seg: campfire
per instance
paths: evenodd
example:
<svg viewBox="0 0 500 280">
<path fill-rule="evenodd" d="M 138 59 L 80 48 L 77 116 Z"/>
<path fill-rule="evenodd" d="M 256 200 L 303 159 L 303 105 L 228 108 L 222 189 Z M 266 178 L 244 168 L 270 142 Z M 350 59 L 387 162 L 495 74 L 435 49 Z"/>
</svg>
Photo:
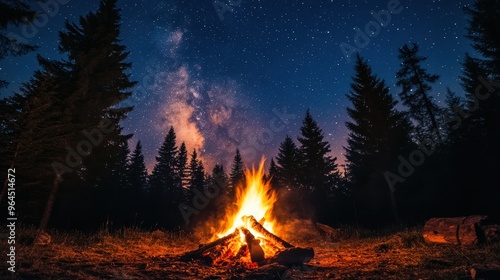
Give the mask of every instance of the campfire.
<svg viewBox="0 0 500 280">
<path fill-rule="evenodd" d="M 227 214 L 226 218 L 228 222 L 226 227 L 213 237 L 213 241 L 200 246 L 197 250 L 188 252 L 181 256 L 181 260 L 186 261 L 198 260 L 210 265 L 223 266 L 232 263 L 241 263 L 247 266 L 257 266 L 265 264 L 274 263 L 289 265 L 309 262 L 314 256 L 314 250 L 310 248 L 304 248 L 296 247 L 280 238 L 276 228 L 277 223 L 272 215 L 273 206 L 277 198 L 276 194 L 271 188 L 268 182 L 263 182 L 264 168 L 264 160 L 262 160 L 257 171 L 253 168 L 246 171 L 246 184 L 237 189 L 236 194 L 237 211 Z"/>
</svg>

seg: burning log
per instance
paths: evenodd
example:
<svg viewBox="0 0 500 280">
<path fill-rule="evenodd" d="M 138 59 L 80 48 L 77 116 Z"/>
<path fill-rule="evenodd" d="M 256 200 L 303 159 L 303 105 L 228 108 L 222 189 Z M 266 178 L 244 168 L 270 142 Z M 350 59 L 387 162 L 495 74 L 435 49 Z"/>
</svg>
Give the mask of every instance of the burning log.
<svg viewBox="0 0 500 280">
<path fill-rule="evenodd" d="M 267 239 L 277 244 L 281 247 L 286 248 L 293 248 L 294 246 L 268 231 L 252 216 L 243 216 L 242 218 L 245 222 L 249 224 L 252 229 L 256 231 L 262 235 Z"/>
<path fill-rule="evenodd" d="M 180 257 L 180 261 L 190 261 L 196 259 L 200 259 L 210 263 L 213 263 L 219 258 L 226 254 L 229 249 L 229 245 L 234 241 L 239 239 L 239 230 L 237 229 L 232 233 L 200 247 L 199 249 L 192 251 L 186 253 Z"/>
<path fill-rule="evenodd" d="M 240 230 L 244 233 L 246 242 L 250 253 L 251 261 L 254 262 L 261 262 L 265 259 L 264 252 L 261 246 L 260 245 L 260 241 L 256 239 L 255 238 L 254 236 L 248 229 L 244 228 L 240 228 Z"/>
</svg>

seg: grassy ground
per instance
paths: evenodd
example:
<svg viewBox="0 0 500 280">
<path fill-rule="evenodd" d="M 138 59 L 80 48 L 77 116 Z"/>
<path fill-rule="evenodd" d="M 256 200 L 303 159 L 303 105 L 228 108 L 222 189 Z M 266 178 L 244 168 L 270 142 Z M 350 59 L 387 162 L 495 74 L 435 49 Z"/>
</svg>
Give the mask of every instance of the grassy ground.
<svg viewBox="0 0 500 280">
<path fill-rule="evenodd" d="M 311 262 L 306 265 L 291 267 L 276 267 L 261 274 L 261 268 L 249 270 L 238 267 L 211 267 L 197 263 L 186 263 L 178 261 L 178 256 L 185 252 L 198 248 L 198 242 L 189 238 L 187 233 L 176 233 L 154 234 L 133 229 L 126 229 L 121 233 L 110 235 L 103 232 L 93 234 L 50 232 L 53 243 L 43 246 L 31 244 L 35 233 L 34 229 L 24 228 L 18 231 L 17 258 L 17 272 L 13 275 L 4 268 L 0 273 L 0 279 L 470 279 L 469 269 L 475 264 L 498 263 L 500 254 L 500 243 L 468 248 L 428 245 L 423 242 L 420 231 L 416 229 L 405 230 L 394 233 L 386 232 L 359 232 L 352 229 L 341 229 L 339 238 L 332 240 L 327 237 L 310 240 L 289 240 L 298 246 L 315 248 L 315 256 Z"/>
</svg>

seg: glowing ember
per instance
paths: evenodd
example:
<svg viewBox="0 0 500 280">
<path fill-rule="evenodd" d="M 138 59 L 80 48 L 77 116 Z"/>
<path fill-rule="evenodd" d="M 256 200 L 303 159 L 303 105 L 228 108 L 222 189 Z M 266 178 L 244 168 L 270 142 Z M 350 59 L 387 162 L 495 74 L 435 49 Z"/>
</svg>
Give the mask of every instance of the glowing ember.
<svg viewBox="0 0 500 280">
<path fill-rule="evenodd" d="M 271 214 L 273 205 L 276 201 L 276 193 L 271 188 L 269 182 L 263 182 L 265 158 L 264 157 L 261 161 L 257 170 L 253 166 L 251 170 L 245 170 L 246 180 L 246 186 L 239 186 L 236 190 L 236 203 L 238 208 L 237 212 L 233 214 L 229 214 L 226 220 L 230 221 L 229 226 L 217 235 L 221 237 L 234 232 L 236 228 L 243 226 L 249 228 L 243 221 L 243 216 L 249 216 L 251 215 L 259 221 L 264 220 L 263 226 L 269 231 L 273 233 L 274 219 Z M 255 235 L 255 237 L 263 237 L 258 233 L 251 230 L 251 233 Z"/>
<path fill-rule="evenodd" d="M 251 267 L 271 262 L 276 262 L 282 264 L 301 264 L 310 261 L 314 256 L 314 248 L 302 248 L 293 246 L 276 235 L 275 221 L 272 215 L 273 206 L 277 199 L 276 194 L 271 188 L 268 182 L 264 182 L 263 178 L 264 174 L 263 170 L 265 159 L 263 158 L 260 163 L 258 169 L 253 168 L 245 172 L 246 178 L 246 185 L 236 188 L 236 200 L 237 210 L 226 215 L 225 221 L 228 223 L 225 229 L 216 234 L 219 238 L 207 244 L 201 246 L 196 250 L 185 253 L 181 256 L 181 260 L 185 261 L 200 260 L 213 265 L 226 265 L 231 262 L 240 263 L 247 267 Z"/>
</svg>

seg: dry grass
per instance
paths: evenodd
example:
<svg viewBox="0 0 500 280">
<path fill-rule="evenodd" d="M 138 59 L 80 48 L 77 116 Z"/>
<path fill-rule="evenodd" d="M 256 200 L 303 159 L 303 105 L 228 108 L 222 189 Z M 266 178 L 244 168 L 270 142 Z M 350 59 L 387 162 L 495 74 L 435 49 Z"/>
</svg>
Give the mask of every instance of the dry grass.
<svg viewBox="0 0 500 280">
<path fill-rule="evenodd" d="M 103 231 L 93 234 L 86 234 L 79 232 L 66 233 L 54 231 L 49 233 L 52 237 L 52 243 L 45 246 L 36 246 L 31 244 L 35 233 L 34 228 L 23 228 L 18 231 L 17 260 L 17 272 L 14 279 L 179 279 L 243 279 L 249 272 L 236 267 L 210 267 L 195 263 L 182 263 L 177 258 L 181 253 L 198 248 L 198 243 L 183 232 L 171 233 L 153 233 L 132 229 L 126 229 L 119 233 L 111 235 Z M 352 228 L 341 228 L 339 241 L 329 238 L 319 238 L 307 241 L 296 241 L 298 246 L 312 246 L 315 250 L 316 256 L 309 264 L 288 268 L 286 272 L 274 275 L 275 279 L 470 279 L 469 272 L 471 265 L 479 263 L 485 264 L 498 262 L 500 251 L 500 243 L 473 247 L 463 247 L 435 246 L 424 244 L 420 229 L 406 229 L 396 232 L 392 231 L 358 231 Z M 0 274 L 0 278 L 12 276 L 4 269 Z"/>
</svg>

